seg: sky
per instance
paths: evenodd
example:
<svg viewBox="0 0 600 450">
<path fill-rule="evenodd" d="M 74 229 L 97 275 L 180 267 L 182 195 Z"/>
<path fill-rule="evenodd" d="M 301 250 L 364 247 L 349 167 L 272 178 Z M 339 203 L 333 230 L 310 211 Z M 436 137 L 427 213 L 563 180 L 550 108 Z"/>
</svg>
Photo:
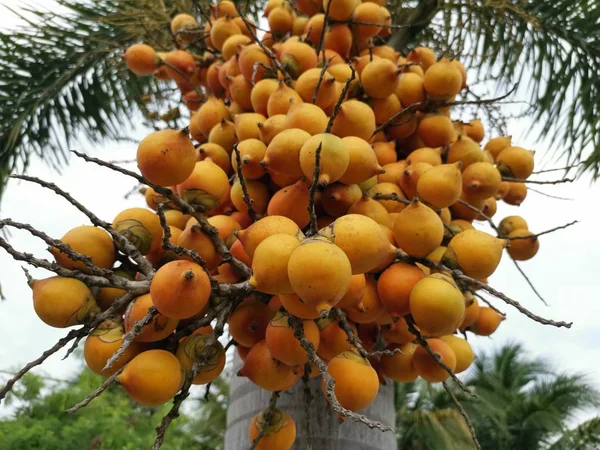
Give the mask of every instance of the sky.
<svg viewBox="0 0 600 450">
<path fill-rule="evenodd" d="M 521 208 L 500 203 L 495 219 L 515 214 L 522 215 L 527 221 L 531 231 L 540 232 L 578 219 L 580 224 L 540 237 L 540 250 L 533 260 L 522 263 L 522 267 L 547 301 L 547 307 L 532 292 L 507 255 L 489 281 L 491 285 L 522 304 L 537 314 L 548 318 L 574 322 L 571 329 L 559 329 L 535 323 L 498 299 L 493 304 L 508 314 L 496 333 L 489 338 L 474 337 L 470 339 L 476 353 L 488 352 L 508 342 L 521 342 L 528 351 L 548 361 L 560 371 L 585 373 L 600 390 L 600 375 L 598 371 L 600 356 L 598 319 L 600 312 L 598 262 L 600 255 L 600 239 L 596 222 L 600 217 L 597 207 L 600 196 L 600 182 L 592 183 L 586 175 L 574 183 L 533 187 L 545 193 L 573 199 L 569 201 L 553 199 L 531 191 Z M 0 283 L 6 299 L 0 305 L 0 381 L 4 376 L 1 371 L 13 371 L 38 356 L 69 331 L 51 328 L 43 324 L 34 313 L 31 292 L 21 268 L 22 264 L 0 250 Z M 142 195 L 134 195 L 127 200 L 123 196 L 137 184 L 132 179 L 86 162 L 74 156 L 60 173 L 34 158 L 27 173 L 56 183 L 94 211 L 101 219 L 110 221 L 124 208 L 145 205 Z M 33 184 L 11 179 L 2 201 L 0 217 L 31 224 L 58 239 L 71 228 L 88 223 L 86 217 L 53 193 Z M 537 170 L 565 165 L 548 155 L 543 143 L 536 143 L 531 123 L 523 120 L 511 123 L 510 131 L 517 145 L 536 150 Z M 137 148 L 134 143 L 93 145 L 83 142 L 74 148 L 107 160 L 133 159 Z M 63 352 L 58 352 L 33 372 L 48 374 L 56 378 L 68 378 L 81 364 L 73 357 L 62 362 Z M 49 258 L 44 243 L 31 237 L 25 232 L 14 230 L 8 240 L 16 249 Z M 16 21 L 7 14 L 0 14 L 0 27 L 14 26 Z M 535 179 L 548 180 L 562 176 L 560 172 L 540 175 Z M 129 135 L 136 139 L 144 138 L 144 130 L 136 130 Z M 15 6 L 23 2 L 15 0 L 3 0 L 4 5 Z M 31 270 L 35 278 L 48 276 L 43 271 Z"/>
</svg>

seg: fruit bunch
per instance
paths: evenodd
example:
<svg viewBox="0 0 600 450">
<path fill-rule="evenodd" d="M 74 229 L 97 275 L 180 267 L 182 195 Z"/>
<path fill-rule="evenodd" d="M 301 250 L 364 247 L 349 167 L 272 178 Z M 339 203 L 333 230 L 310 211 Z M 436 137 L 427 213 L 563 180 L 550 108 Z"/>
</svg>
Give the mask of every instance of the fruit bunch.
<svg viewBox="0 0 600 450">
<path fill-rule="evenodd" d="M 421 378 L 436 383 L 467 369 L 475 359 L 470 344 L 456 333 L 490 336 L 505 317 L 491 307 L 479 305 L 477 297 L 499 264 L 505 249 L 517 261 L 531 259 L 538 250 L 538 239 L 521 216 L 510 216 L 493 225 L 498 199 L 519 206 L 528 194 L 524 181 L 534 172 L 534 152 L 512 145 L 510 136 L 490 139 L 482 149 L 485 131 L 480 119 L 466 123 L 451 118 L 453 104 L 468 83 L 465 67 L 422 46 L 403 56 L 387 45 L 379 45 L 392 31 L 390 12 L 378 3 L 353 0 L 298 0 L 294 8 L 285 0 L 269 0 L 264 11 L 270 30 L 257 38 L 258 29 L 228 0 L 213 5 L 210 20 L 200 24 L 192 15 L 178 14 L 170 24 L 177 48 L 164 54 L 143 43 L 130 46 L 123 58 L 133 73 L 176 84 L 190 113 L 189 127 L 155 131 L 138 143 L 137 164 L 144 182 L 147 208 L 129 208 L 116 215 L 109 227 L 82 226 L 72 229 L 50 249 L 63 275 L 31 282 L 36 313 L 48 325 L 58 327 L 95 323 L 84 345 L 85 362 L 95 373 L 115 377 L 133 400 L 145 405 L 159 405 L 171 400 L 183 385 L 211 383 L 224 369 L 226 350 L 217 339 L 226 325 L 244 365 L 238 373 L 267 391 L 286 391 L 302 377 L 323 377 L 323 389 L 342 420 L 372 403 L 385 377 L 402 383 Z M 253 419 L 249 433 L 260 449 L 290 449 L 296 436 L 292 416 L 271 406 Z M 482 231 L 480 225 L 492 224 L 494 232 Z"/>
</svg>

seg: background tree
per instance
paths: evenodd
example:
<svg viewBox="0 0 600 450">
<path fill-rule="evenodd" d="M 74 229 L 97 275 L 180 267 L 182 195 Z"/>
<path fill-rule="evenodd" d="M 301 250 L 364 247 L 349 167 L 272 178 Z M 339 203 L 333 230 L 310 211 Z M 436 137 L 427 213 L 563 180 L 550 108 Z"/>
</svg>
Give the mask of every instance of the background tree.
<svg viewBox="0 0 600 450">
<path fill-rule="evenodd" d="M 25 22 L 25 26 L 0 33 L 0 163 L 0 194 L 9 174 L 25 168 L 34 154 L 57 167 L 67 161 L 67 151 L 77 139 L 83 137 L 91 141 L 126 139 L 136 111 L 141 112 L 148 126 L 165 126 L 163 122 L 148 119 L 155 116 L 144 102 L 148 93 L 161 94 L 151 78 L 136 78 L 118 61 L 125 47 L 135 42 L 146 41 L 161 50 L 172 43 L 167 24 L 176 12 L 191 12 L 205 17 L 209 2 L 205 0 L 55 0 L 58 7 L 25 9 L 16 12 Z M 593 0 L 524 1 L 434 0 L 393 1 L 388 4 L 395 24 L 402 24 L 389 39 L 390 44 L 404 52 L 417 45 L 429 45 L 438 54 L 459 55 L 477 81 L 469 82 L 479 90 L 466 92 L 467 99 L 475 99 L 485 93 L 485 80 L 491 80 L 507 89 L 514 83 L 524 82 L 516 94 L 527 102 L 515 109 L 515 115 L 526 117 L 538 126 L 540 137 L 550 137 L 558 153 L 567 155 L 569 164 L 581 163 L 596 176 L 600 167 L 600 79 L 600 13 Z M 506 114 L 500 114 L 498 104 L 478 105 L 472 112 L 486 116 L 489 127 L 505 132 Z M 152 108 L 163 112 L 172 111 L 170 119 L 177 117 L 177 99 L 165 90 Z M 235 2 L 249 7 L 250 15 L 256 16 L 264 0 Z"/>
<path fill-rule="evenodd" d="M 28 374 L 6 399 L 15 411 L 0 421 L 0 448 L 7 450 L 28 450 L 34 448 L 40 450 L 121 450 L 150 448 L 154 440 L 155 430 L 164 414 L 169 410 L 169 404 L 157 408 L 143 407 L 130 400 L 122 389 L 113 385 L 95 402 L 79 414 L 70 414 L 64 411 L 102 382 L 103 378 L 85 368 L 67 380 L 49 379 L 46 375 Z M 183 412 L 169 432 L 169 438 L 162 448 L 173 450 L 188 448 L 203 450 L 219 450 L 223 448 L 223 434 L 225 427 L 227 384 L 223 378 L 219 378 L 213 383 L 209 402 L 202 396 L 190 399 L 190 414 Z M 203 394 L 203 390 L 198 389 L 198 394 Z"/>
<path fill-rule="evenodd" d="M 582 374 L 560 373 L 554 370 L 552 362 L 544 361 L 526 354 L 521 345 L 513 343 L 501 347 L 496 352 L 480 355 L 467 374 L 465 382 L 479 398 L 477 399 L 453 389 L 471 420 L 482 449 L 497 450 L 518 449 L 522 450 L 595 449 L 600 442 L 600 416 L 581 422 L 581 414 L 599 406 L 600 394 Z M 445 389 L 420 382 L 396 385 L 397 426 L 399 431 L 399 448 L 428 450 L 441 449 L 474 449 L 465 422 Z"/>
</svg>

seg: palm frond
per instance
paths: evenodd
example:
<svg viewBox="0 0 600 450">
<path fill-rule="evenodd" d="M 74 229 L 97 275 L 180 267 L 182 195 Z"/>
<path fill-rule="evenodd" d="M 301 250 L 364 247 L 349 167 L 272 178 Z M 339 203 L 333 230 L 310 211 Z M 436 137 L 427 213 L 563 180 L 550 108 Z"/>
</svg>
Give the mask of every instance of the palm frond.
<svg viewBox="0 0 600 450">
<path fill-rule="evenodd" d="M 411 30 L 420 30 L 418 35 L 401 29 L 397 34 L 414 38 L 412 45 L 427 44 L 449 56 L 457 56 L 469 66 L 479 72 L 479 80 L 488 79 L 507 89 L 515 82 L 520 81 L 519 95 L 526 98 L 528 106 L 516 114 L 528 116 L 539 129 L 539 137 L 554 143 L 553 150 L 566 155 L 570 163 L 583 162 L 582 167 L 591 171 L 596 178 L 600 175 L 600 80 L 597 75 L 600 71 L 600 8 L 595 0 L 558 0 L 551 2 L 544 0 L 457 0 L 437 1 L 433 7 L 431 0 L 422 0 L 406 3 L 393 0 L 392 5 L 402 12 L 397 15 L 398 24 L 407 19 L 412 25 Z M 424 11 L 414 19 L 432 23 L 427 27 L 410 21 L 411 13 L 406 11 L 407 3 L 415 12 Z"/>
<path fill-rule="evenodd" d="M 600 417 L 596 417 L 582 423 L 573 429 L 567 430 L 562 436 L 548 447 L 548 450 L 561 450 L 565 449 L 574 450 L 593 450 L 600 447 Z"/>
<path fill-rule="evenodd" d="M 76 0 L 57 0 L 58 5 L 66 11 L 58 13 L 37 6 L 14 11 L 26 24 L 16 29 L 0 33 L 0 167 L 0 195 L 10 173 L 26 168 L 33 154 L 58 168 L 66 162 L 69 146 L 81 136 L 94 143 L 106 139 L 117 139 L 128 136 L 134 126 L 131 120 L 135 111 L 147 111 L 143 98 L 153 85 L 150 78 L 139 78 L 129 72 L 121 62 L 120 56 L 127 45 L 142 40 L 151 30 L 154 37 L 164 42 L 169 39 L 168 22 L 178 2 L 164 2 L 157 0 L 108 0 L 104 1 Z M 165 3 L 171 5 L 165 9 L 157 6 Z"/>
</svg>

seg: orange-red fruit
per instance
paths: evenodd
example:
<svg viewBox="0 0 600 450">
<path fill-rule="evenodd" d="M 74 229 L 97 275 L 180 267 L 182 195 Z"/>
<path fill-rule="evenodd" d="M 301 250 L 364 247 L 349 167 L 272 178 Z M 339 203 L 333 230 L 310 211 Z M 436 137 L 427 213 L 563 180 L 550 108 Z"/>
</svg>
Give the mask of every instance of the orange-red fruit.
<svg viewBox="0 0 600 450">
<path fill-rule="evenodd" d="M 273 357 L 291 367 L 303 365 L 308 362 L 308 354 L 302 347 L 299 340 L 294 335 L 295 329 L 291 326 L 288 315 L 278 312 L 268 325 L 265 338 L 266 344 Z M 301 324 L 304 331 L 304 335 L 309 342 L 313 344 L 316 351 L 318 349 L 320 337 L 318 328 L 313 320 L 304 320 Z"/>
<path fill-rule="evenodd" d="M 353 38 L 352 37 L 352 32 L 348 26 L 344 24 L 337 24 L 329 27 L 325 34 L 324 42 L 326 50 L 333 50 L 343 58 L 347 58 L 351 50 Z M 309 26 L 310 22 L 306 25 Z"/>
<path fill-rule="evenodd" d="M 280 59 L 283 65 L 291 71 L 292 78 L 296 78 L 308 70 L 317 67 L 318 61 L 316 52 L 311 46 L 303 42 L 297 42 L 287 41 L 284 45 L 282 50 Z M 308 2 L 312 2 L 312 0 L 307 0 Z"/>
<path fill-rule="evenodd" d="M 183 370 L 187 371 L 191 371 L 196 363 L 199 370 L 193 380 L 193 384 L 200 385 L 210 383 L 220 375 L 225 365 L 226 354 L 221 342 L 217 341 L 211 344 L 211 330 L 207 333 L 197 333 L 182 339 L 177 347 L 176 354 Z"/>
<path fill-rule="evenodd" d="M 395 94 L 400 101 L 403 107 L 408 107 L 418 103 L 424 103 L 426 99 L 426 95 L 425 91 L 423 78 L 417 74 L 408 72 L 409 73 L 402 73 L 399 77 L 399 81 L 395 91 Z"/>
<path fill-rule="evenodd" d="M 359 305 L 346 309 L 347 314 L 349 319 L 358 324 L 366 324 L 380 320 L 385 313 L 385 311 L 377 293 L 376 281 L 370 277 L 366 277 L 365 289 Z"/>
<path fill-rule="evenodd" d="M 382 334 L 387 343 L 403 344 L 414 341 L 415 335 L 409 331 L 408 325 L 404 317 L 400 317 L 397 321 L 391 324 L 382 326 Z"/>
<path fill-rule="evenodd" d="M 355 26 L 357 35 L 362 40 L 370 38 L 378 34 L 382 31 L 382 26 L 386 20 L 386 16 L 387 10 L 376 3 L 370 2 L 365 2 L 359 4 L 354 11 L 353 18 L 354 22 L 369 22 L 374 24 L 372 25 L 359 24 Z"/>
<path fill-rule="evenodd" d="M 373 110 L 367 104 L 351 98 L 351 100 L 343 102 L 338 113 L 334 120 L 331 132 L 337 136 L 341 137 L 354 136 L 361 138 L 368 141 L 371 137 L 376 128 L 376 122 Z"/>
<path fill-rule="evenodd" d="M 130 398 L 140 404 L 148 406 L 159 406 L 172 399 L 182 385 L 182 379 L 181 366 L 178 359 L 171 353 L 161 349 L 153 349 L 141 353 L 128 363 L 124 370 L 117 378 L 119 383 L 124 389 Z"/>
<path fill-rule="evenodd" d="M 300 164 L 300 151 L 305 142 L 310 138 L 310 134 L 303 130 L 295 128 L 283 130 L 272 139 L 266 150 L 265 156 L 261 164 L 270 169 L 287 175 L 298 176 L 304 175 Z"/>
<path fill-rule="evenodd" d="M 217 165 L 213 162 L 207 159 L 202 161 L 196 162 L 193 172 L 185 181 L 177 185 L 177 192 L 184 200 L 206 212 L 212 211 L 225 201 L 229 190 L 229 180 L 227 175 L 222 168 Z"/>
<path fill-rule="evenodd" d="M 441 382 L 445 380 L 449 377 L 449 373 L 443 368 L 437 362 L 427 351 L 424 347 L 419 346 L 415 351 L 413 358 L 413 362 L 418 374 L 427 381 L 434 382 Z M 456 357 L 450 346 L 440 339 L 428 339 L 427 342 L 430 348 L 439 358 L 444 364 L 452 370 L 456 368 Z"/>
<path fill-rule="evenodd" d="M 179 130 L 160 130 L 149 135 L 140 142 L 137 152 L 137 163 L 142 175 L 152 183 L 164 186 L 171 186 L 183 182 L 192 173 L 197 157 L 197 152 L 186 132 Z"/>
<path fill-rule="evenodd" d="M 317 319 L 320 315 L 319 311 L 313 306 L 305 303 L 295 294 L 281 294 L 277 296 L 280 300 L 281 304 L 286 311 L 291 314 L 302 319 Z"/>
<path fill-rule="evenodd" d="M 360 304 L 364 295 L 366 287 L 366 279 L 364 274 L 356 274 L 352 275 L 350 285 L 348 289 L 340 301 L 336 305 L 336 307 L 345 309 L 354 307 Z"/>
<path fill-rule="evenodd" d="M 139 76 L 149 76 L 153 74 L 160 64 L 160 58 L 152 47 L 145 44 L 134 44 L 124 53 L 123 57 L 130 71 Z"/>
<path fill-rule="evenodd" d="M 268 391 L 285 391 L 294 385 L 300 376 L 294 373 L 291 367 L 274 358 L 267 346 L 266 340 L 262 340 L 255 344 L 247 355 L 243 366 L 237 374 L 248 377 L 251 381 L 260 387 Z"/>
<path fill-rule="evenodd" d="M 329 17 L 335 20 L 344 21 L 350 18 L 353 14 L 356 8 L 361 4 L 359 0 L 323 0 L 323 10 L 329 12 Z"/>
<path fill-rule="evenodd" d="M 267 185 L 262 180 L 246 180 L 246 184 L 249 196 L 252 201 L 253 208 L 257 214 L 262 215 L 266 211 L 269 199 L 269 193 Z M 239 178 L 236 176 L 233 184 L 231 188 L 231 201 L 237 210 L 244 213 L 248 213 L 248 206 L 244 199 L 244 193 Z"/>
<path fill-rule="evenodd" d="M 446 100 L 456 95 L 460 92 L 462 85 L 462 76 L 459 70 L 449 62 L 443 61 L 434 63 L 425 73 L 424 80 L 424 87 L 430 97 L 437 100 Z"/>
<path fill-rule="evenodd" d="M 264 338 L 267 326 L 273 315 L 273 314 L 266 304 L 250 297 L 236 307 L 232 314 L 228 317 L 229 332 L 234 340 L 241 345 L 247 347 L 251 347 Z"/>
<path fill-rule="evenodd" d="M 329 184 L 340 179 L 344 174 L 349 164 L 349 154 L 343 140 L 333 134 L 327 133 L 322 133 L 311 137 L 302 145 L 299 156 L 300 160 L 300 165 L 305 176 L 309 179 L 313 179 L 316 166 L 316 155 L 318 150 L 320 157 L 320 173 L 318 179 L 319 186 L 325 187 Z"/>
<path fill-rule="evenodd" d="M 281 6 L 275 8 L 269 13 L 268 18 L 269 29 L 275 34 L 285 34 L 291 32 L 293 25 L 294 18 L 291 10 L 287 7 Z"/>
<path fill-rule="evenodd" d="M 310 182 L 304 177 L 293 185 L 285 187 L 275 193 L 269 202 L 267 209 L 267 215 L 278 215 L 287 217 L 293 220 L 298 226 L 301 229 L 305 228 L 310 222 L 310 217 L 308 213 L 309 194 Z"/>
<path fill-rule="evenodd" d="M 237 174 L 238 166 L 238 156 L 241 163 L 242 174 L 245 178 L 251 180 L 255 180 L 260 178 L 265 174 L 265 170 L 261 164 L 266 151 L 266 146 L 262 141 L 253 138 L 241 141 L 237 146 L 237 151 L 234 151 L 231 156 L 231 161 L 233 169 Z"/>
<path fill-rule="evenodd" d="M 401 211 L 394 222 L 392 230 L 397 244 L 403 250 L 411 256 L 418 257 L 425 257 L 441 244 L 444 233 L 444 228 L 443 223 L 439 216 L 430 208 L 418 201 L 413 201 L 410 205 Z"/>
<path fill-rule="evenodd" d="M 474 333 L 481 336 L 489 336 L 495 332 L 501 323 L 505 318 L 490 307 L 479 307 L 479 315 L 476 321 L 471 325 L 469 329 Z"/>
<path fill-rule="evenodd" d="M 84 347 L 84 356 L 86 364 L 93 372 L 106 377 L 110 376 L 126 364 L 140 352 L 140 345 L 136 342 L 132 342 L 123 353 L 112 365 L 110 369 L 103 370 L 109 360 L 120 347 L 123 342 L 124 329 L 122 323 L 107 320 L 99 325 L 86 339 Z"/>
<path fill-rule="evenodd" d="M 249 281 L 250 285 L 260 292 L 271 294 L 290 294 L 294 293 L 288 277 L 287 267 L 290 256 L 299 244 L 297 237 L 282 233 L 267 237 L 256 249 L 252 263 L 253 274 Z"/>
<path fill-rule="evenodd" d="M 233 19 L 228 17 L 221 17 L 211 24 L 210 37 L 212 43 L 215 48 L 220 51 L 222 48 L 224 43 L 230 36 L 243 33 L 241 30 Z"/>
<path fill-rule="evenodd" d="M 249 441 L 253 442 L 261 436 L 256 445 L 255 450 L 290 450 L 296 438 L 296 427 L 293 418 L 287 413 L 277 408 L 268 408 L 252 418 L 249 430 Z"/>
<path fill-rule="evenodd" d="M 306 131 L 312 136 L 324 132 L 327 126 L 328 119 L 325 113 L 322 109 L 315 105 L 307 103 L 294 103 L 289 109 L 284 123 L 285 129 L 296 128 Z"/>
<path fill-rule="evenodd" d="M 326 361 L 333 359 L 336 356 L 345 351 L 354 349 L 353 345 L 348 342 L 348 338 L 346 332 L 341 328 L 337 319 L 326 318 L 316 321 L 320 331 L 320 344 L 317 353 L 320 357 Z M 353 323 L 349 321 L 348 324 L 354 335 L 358 334 L 356 327 Z"/>
<path fill-rule="evenodd" d="M 231 116 L 229 111 L 222 100 L 212 96 L 207 99 L 207 100 L 191 118 L 190 123 L 190 132 L 193 138 L 200 142 L 201 142 L 207 137 L 214 126 L 220 123 L 223 119 L 230 120 Z"/>
<path fill-rule="evenodd" d="M 371 404 L 377 395 L 379 387 L 379 379 L 377 373 L 366 359 L 352 351 L 345 351 L 334 358 L 329 362 L 328 367 L 329 374 L 334 378 L 336 382 L 334 392 L 338 400 L 343 407 L 352 411 L 358 411 Z"/>
<path fill-rule="evenodd" d="M 456 132 L 452 122 L 449 118 L 442 114 L 431 114 L 423 117 L 418 127 L 418 136 L 426 146 L 435 148 L 436 147 L 442 147 L 450 144 L 456 137 Z"/>
<path fill-rule="evenodd" d="M 170 318 L 185 319 L 193 316 L 201 312 L 207 304 L 211 290 L 210 280 L 202 267 L 191 261 L 172 261 L 161 267 L 156 273 L 150 285 L 150 292 L 153 304 L 159 312 Z"/>
<path fill-rule="evenodd" d="M 300 298 L 307 303 L 316 306 L 319 311 L 326 311 L 343 297 L 349 287 L 352 273 L 350 262 L 344 252 L 336 245 L 322 238 L 310 238 L 303 241 L 300 246 L 296 248 L 289 259 L 288 268 L 288 275 L 293 289 Z"/>
<path fill-rule="evenodd" d="M 377 284 L 377 289 L 379 297 L 387 312 L 393 315 L 403 316 L 411 312 L 409 307 L 410 294 L 415 285 L 425 277 L 425 273 L 420 269 L 413 265 L 400 262 L 392 265 L 382 272 Z"/>
<path fill-rule="evenodd" d="M 238 232 L 237 236 L 243 246 L 244 250 L 250 258 L 253 258 L 255 250 L 261 242 L 269 236 L 276 234 L 283 233 L 301 238 L 303 235 L 297 224 L 287 217 L 279 216 L 267 216 L 254 223 L 249 227 Z"/>
<path fill-rule="evenodd" d="M 342 140 L 349 154 L 349 163 L 343 175 L 339 180 L 340 182 L 348 185 L 362 183 L 370 178 L 383 172 L 383 168 L 378 163 L 377 158 L 372 148 L 367 141 L 361 138 L 353 136 L 343 137 Z"/>
<path fill-rule="evenodd" d="M 208 269 L 211 270 L 216 269 L 221 262 L 221 257 L 207 234 L 203 231 L 199 225 L 194 225 L 190 226 L 187 226 L 181 234 L 178 241 L 178 245 L 190 250 L 195 250 L 206 263 Z M 192 260 L 191 256 L 182 255 L 180 259 Z"/>
<path fill-rule="evenodd" d="M 384 99 L 393 94 L 399 84 L 398 69 L 394 63 L 387 59 L 381 58 L 368 63 L 363 70 L 360 76 L 360 81 L 367 95 L 376 99 Z"/>
<path fill-rule="evenodd" d="M 507 249 L 508 253 L 514 260 L 521 261 L 525 261 L 534 257 L 537 253 L 539 249 L 539 241 L 535 234 L 525 229 L 515 229 L 507 236 L 510 240 L 510 245 Z"/>
<path fill-rule="evenodd" d="M 414 364 L 413 357 L 419 345 L 412 343 L 409 342 L 401 345 L 393 344 L 388 347 L 388 350 L 399 350 L 399 352 L 392 356 L 381 356 L 381 370 L 383 375 L 395 381 L 404 383 L 414 381 L 419 375 Z"/>
<path fill-rule="evenodd" d="M 456 374 L 463 372 L 470 367 L 474 360 L 475 356 L 470 345 L 467 340 L 458 337 L 453 335 L 447 335 L 440 338 L 440 339 L 450 346 L 456 357 L 456 366 L 454 370 Z"/>
<path fill-rule="evenodd" d="M 115 261 L 115 250 L 113 240 L 107 232 L 100 228 L 89 226 L 79 226 L 70 230 L 61 238 L 61 242 L 69 246 L 73 250 L 89 257 L 94 265 L 101 268 L 108 269 L 112 267 Z M 87 266 L 82 262 L 71 259 L 67 254 L 62 252 L 57 247 L 51 247 L 50 251 L 60 266 L 69 269 L 76 269 L 88 272 Z"/>
</svg>

